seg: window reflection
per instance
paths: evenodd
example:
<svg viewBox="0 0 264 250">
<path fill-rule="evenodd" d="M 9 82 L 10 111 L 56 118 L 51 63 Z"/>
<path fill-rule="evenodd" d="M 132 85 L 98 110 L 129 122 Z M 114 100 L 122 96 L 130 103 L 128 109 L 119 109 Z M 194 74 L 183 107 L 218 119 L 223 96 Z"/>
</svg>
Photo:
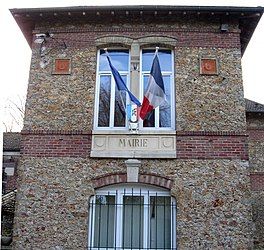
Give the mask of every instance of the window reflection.
<svg viewBox="0 0 264 250">
<path fill-rule="evenodd" d="M 100 50 L 99 63 L 99 71 L 98 73 L 100 81 L 99 82 L 99 92 L 98 123 L 98 127 L 126 127 L 126 113 L 125 111 L 127 94 L 117 90 L 116 84 L 111 72 L 107 58 L 104 50 Z M 126 85 L 128 81 L 129 63 L 129 50 L 108 50 L 109 55 L 112 63 L 114 67 L 118 70 L 122 77 Z"/>
<path fill-rule="evenodd" d="M 172 71 L 171 56 L 171 51 L 169 50 L 162 50 L 162 49 L 158 51 L 159 60 L 161 69 L 161 71 Z M 155 51 L 155 50 L 151 49 L 153 50 L 143 50 L 142 65 L 142 70 L 145 71 L 150 71 L 151 69 L 152 64 Z"/>
<path fill-rule="evenodd" d="M 155 127 L 155 110 L 151 110 L 153 111 L 149 112 L 143 122 L 143 126 L 146 127 Z M 148 84 L 149 74 L 145 75 L 143 79 L 144 84 L 143 88 L 144 86 L 144 92 L 145 94 Z"/>
<path fill-rule="evenodd" d="M 111 84 L 111 76 L 101 76 L 100 79 L 100 84 L 99 103 L 98 124 L 99 127 L 107 127 L 109 126 L 110 110 L 110 102 Z"/>
<path fill-rule="evenodd" d="M 126 118 L 126 94 L 123 90 L 122 92 L 117 89 L 116 84 L 115 87 L 115 101 L 114 122 L 114 126 L 117 127 L 123 127 L 125 126 Z M 124 76 L 122 76 L 122 78 L 126 84 L 126 79 L 128 79 Z"/>
<path fill-rule="evenodd" d="M 171 94 L 170 87 L 171 77 L 169 76 L 163 76 L 164 85 L 166 98 L 166 101 L 165 101 L 160 105 L 159 110 L 159 126 L 162 127 L 170 127 L 171 125 Z"/>
<path fill-rule="evenodd" d="M 108 53 L 111 59 L 111 61 L 115 68 L 119 71 L 127 71 L 128 69 L 129 59 L 128 54 L 129 56 L 129 52 L 126 50 L 109 50 Z M 110 69 L 109 64 L 107 60 L 105 51 L 104 50 L 100 50 L 100 61 L 99 70 L 102 71 L 110 71 Z"/>
</svg>

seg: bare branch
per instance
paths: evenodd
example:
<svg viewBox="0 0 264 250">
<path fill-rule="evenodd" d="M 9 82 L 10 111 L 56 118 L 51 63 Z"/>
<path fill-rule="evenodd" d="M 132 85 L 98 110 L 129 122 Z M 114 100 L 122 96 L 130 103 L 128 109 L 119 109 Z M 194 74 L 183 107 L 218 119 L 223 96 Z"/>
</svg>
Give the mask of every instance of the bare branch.
<svg viewBox="0 0 264 250">
<path fill-rule="evenodd" d="M 14 130 L 15 128 L 16 127 L 21 129 L 23 124 L 25 109 L 25 97 L 21 96 L 22 95 L 17 95 L 15 100 L 11 100 L 9 97 L 6 101 L 6 103 L 4 109 L 5 110 L 4 121 L 2 122 L 4 126 L 5 130 L 10 132 Z"/>
</svg>

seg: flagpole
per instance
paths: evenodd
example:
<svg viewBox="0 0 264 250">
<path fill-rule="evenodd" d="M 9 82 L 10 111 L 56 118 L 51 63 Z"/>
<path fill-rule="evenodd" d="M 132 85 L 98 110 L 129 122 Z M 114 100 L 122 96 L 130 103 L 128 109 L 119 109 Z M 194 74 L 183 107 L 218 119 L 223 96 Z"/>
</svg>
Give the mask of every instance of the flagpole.
<svg viewBox="0 0 264 250">
<path fill-rule="evenodd" d="M 159 47 L 156 47 L 155 53 L 154 56 L 158 54 Z"/>
<path fill-rule="evenodd" d="M 126 115 L 126 109 L 123 98 L 121 94 L 121 91 L 118 91 L 120 99 L 121 99 L 121 103 L 123 107 L 125 113 Z M 107 56 L 109 57 L 109 52 L 108 54 L 107 48 L 104 48 L 104 50 Z"/>
</svg>

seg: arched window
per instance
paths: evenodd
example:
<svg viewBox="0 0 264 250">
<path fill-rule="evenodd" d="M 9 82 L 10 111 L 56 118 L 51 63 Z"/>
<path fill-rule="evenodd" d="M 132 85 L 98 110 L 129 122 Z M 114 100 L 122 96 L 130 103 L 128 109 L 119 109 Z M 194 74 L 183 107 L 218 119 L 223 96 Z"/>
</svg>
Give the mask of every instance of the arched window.
<svg viewBox="0 0 264 250">
<path fill-rule="evenodd" d="M 89 249 L 176 249 L 176 202 L 168 190 L 148 185 L 140 185 L 120 184 L 106 187 L 97 190 L 95 195 L 90 199 L 89 216 Z"/>
</svg>

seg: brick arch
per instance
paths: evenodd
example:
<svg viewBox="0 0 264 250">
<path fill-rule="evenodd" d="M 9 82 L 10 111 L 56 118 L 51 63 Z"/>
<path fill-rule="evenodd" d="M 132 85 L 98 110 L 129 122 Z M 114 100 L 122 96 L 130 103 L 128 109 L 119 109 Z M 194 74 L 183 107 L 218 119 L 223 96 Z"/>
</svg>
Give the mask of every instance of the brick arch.
<svg viewBox="0 0 264 250">
<path fill-rule="evenodd" d="M 128 183 L 127 180 L 127 174 L 125 173 L 117 173 L 115 174 L 109 174 L 97 177 L 97 178 L 92 179 L 92 182 L 95 189 L 111 185 L 123 183 Z M 141 184 L 145 184 L 154 185 L 160 187 L 165 188 L 169 190 L 172 188 L 173 184 L 173 180 L 170 179 L 166 177 L 155 174 L 139 174 L 138 182 L 137 183 Z"/>
</svg>

